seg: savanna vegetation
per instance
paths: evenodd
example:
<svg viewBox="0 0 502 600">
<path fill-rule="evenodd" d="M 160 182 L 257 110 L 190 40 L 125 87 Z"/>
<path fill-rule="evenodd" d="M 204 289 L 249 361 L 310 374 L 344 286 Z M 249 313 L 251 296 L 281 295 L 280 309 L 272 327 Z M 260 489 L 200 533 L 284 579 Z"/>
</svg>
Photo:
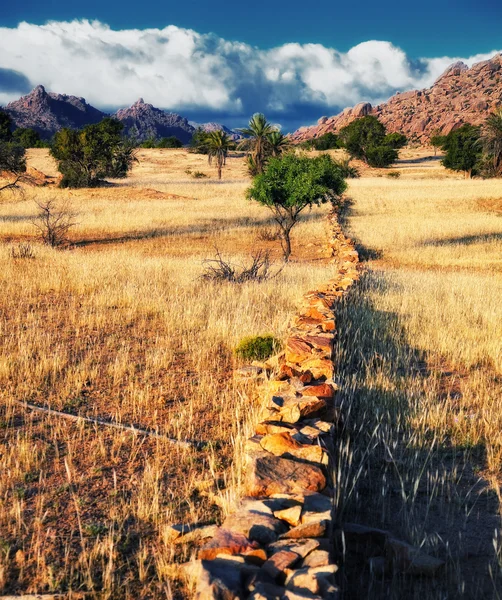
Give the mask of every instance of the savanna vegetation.
<svg viewBox="0 0 502 600">
<path fill-rule="evenodd" d="M 18 168 L 25 164 L 49 175 L 63 174 L 63 186 L 23 187 L 23 196 L 2 196 L 0 224 L 3 258 L 0 292 L 0 510 L 0 589 L 1 593 L 93 592 L 104 598 L 189 598 L 191 593 L 179 565 L 191 557 L 198 539 L 176 544 L 170 536 L 172 523 L 218 523 L 233 507 L 241 486 L 240 456 L 259 409 L 257 382 L 234 379 L 233 369 L 246 361 L 266 358 L 280 346 L 302 293 L 331 278 L 334 269 L 325 241 L 325 217 L 333 203 L 343 207 L 344 227 L 357 242 L 364 269 L 362 280 L 342 302 L 337 315 L 336 375 L 345 423 L 336 440 L 338 459 L 335 469 L 338 518 L 383 528 L 447 561 L 444 570 L 432 580 L 377 573 L 346 558 L 342 579 L 350 598 L 498 598 L 501 594 L 500 482 L 502 477 L 501 346 L 502 238 L 500 180 L 465 179 L 422 151 L 403 149 L 404 137 L 388 133 L 371 120 L 339 134 L 345 149 L 302 154 L 262 115 L 254 115 L 236 152 L 224 132 L 200 133 L 191 152 L 185 149 L 133 148 L 123 140 L 119 125 L 111 119 L 77 132 L 62 130 L 49 150 L 19 147 Z M 492 124 L 480 129 L 476 151 L 500 167 L 499 122 L 495 116 Z M 50 243 L 47 226 L 67 226 L 58 244 Z M 392 158 L 394 175 L 382 178 L 381 166 Z M 54 409 L 74 418 L 38 411 L 36 407 Z M 105 423 L 139 428 L 136 433 Z M 11 149 L 11 137 L 0 144 Z"/>
</svg>

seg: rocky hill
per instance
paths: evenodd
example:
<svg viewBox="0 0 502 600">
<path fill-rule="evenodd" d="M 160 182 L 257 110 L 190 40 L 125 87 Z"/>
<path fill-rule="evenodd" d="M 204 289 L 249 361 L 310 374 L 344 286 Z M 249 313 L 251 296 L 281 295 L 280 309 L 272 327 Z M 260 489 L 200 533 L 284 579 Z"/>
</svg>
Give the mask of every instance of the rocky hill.
<svg viewBox="0 0 502 600">
<path fill-rule="evenodd" d="M 184 145 L 190 141 L 195 129 L 192 125 L 190 125 L 187 119 L 175 113 L 166 112 L 153 106 L 153 105 L 146 103 L 141 98 L 130 107 L 117 111 L 114 116 L 124 123 L 126 134 L 140 141 L 144 141 L 151 138 L 159 138 L 173 136 L 177 137 Z"/>
<path fill-rule="evenodd" d="M 191 125 L 196 128 L 200 128 L 206 132 L 218 131 L 222 131 L 228 135 L 233 141 L 236 141 L 242 139 L 242 135 L 236 131 L 230 129 L 224 125 L 215 122 L 211 122 L 200 124 L 201 123 L 190 122 Z"/>
<path fill-rule="evenodd" d="M 43 86 L 39 85 L 27 95 L 7 105 L 4 110 L 9 114 L 17 127 L 33 128 L 44 138 L 49 138 L 56 132 L 64 127 L 79 128 L 85 125 L 99 122 L 107 115 L 87 103 L 84 98 L 54 93 L 48 93 Z"/>
<path fill-rule="evenodd" d="M 322 117 L 315 126 L 301 128 L 292 135 L 292 139 L 299 142 L 320 136 L 328 132 L 336 132 L 356 118 L 370 114 L 377 116 L 390 132 L 402 132 L 408 137 L 422 143 L 427 143 L 431 135 L 438 131 L 445 135 L 465 123 L 481 124 L 489 113 L 502 104 L 502 54 L 498 54 L 491 59 L 474 65 L 470 68 L 460 61 L 450 66 L 429 89 L 397 93 L 386 102 L 374 107 L 368 103 L 361 103 L 332 117 Z"/>
</svg>

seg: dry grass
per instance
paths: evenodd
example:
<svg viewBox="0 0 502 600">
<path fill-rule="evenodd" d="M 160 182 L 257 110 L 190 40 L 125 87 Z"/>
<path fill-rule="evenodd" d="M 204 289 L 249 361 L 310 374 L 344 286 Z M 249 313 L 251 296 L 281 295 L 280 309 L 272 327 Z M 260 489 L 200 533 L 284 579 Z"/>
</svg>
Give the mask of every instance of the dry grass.
<svg viewBox="0 0 502 600">
<path fill-rule="evenodd" d="M 344 518 L 386 528 L 448 561 L 441 575 L 434 579 L 372 576 L 358 565 L 350 582 L 360 598 L 502 598 L 500 526 L 500 485 L 502 477 L 502 227 L 500 216 L 500 181 L 463 181 L 428 160 L 410 174 L 404 167 L 399 181 L 370 177 L 351 182 L 349 193 L 353 202 L 347 217 L 347 227 L 359 244 L 368 271 L 340 311 L 338 357 L 345 406 L 348 412 L 347 436 L 341 444 L 340 494 L 345 497 Z"/>
<path fill-rule="evenodd" d="M 203 259 L 213 257 L 215 245 L 235 262 L 245 262 L 256 248 L 268 249 L 279 259 L 281 246 L 277 240 L 260 240 L 262 229 L 272 227 L 268 212 L 243 199 L 247 184 L 242 159 L 230 159 L 222 184 L 214 180 L 194 181 L 183 172 L 189 167 L 209 172 L 205 158 L 180 151 L 144 150 L 131 178 L 112 187 L 71 192 L 55 189 L 27 189 L 24 198 L 7 197 L 1 207 L 0 226 L 2 269 L 0 276 L 0 555 L 0 590 L 15 592 L 66 590 L 97 590 L 106 598 L 186 597 L 188 593 L 175 565 L 191 556 L 192 545 L 172 545 L 166 537 L 166 527 L 172 523 L 218 522 L 238 493 L 239 471 L 230 467 L 254 418 L 257 399 L 256 386 L 237 384 L 232 377 L 233 349 L 242 337 L 266 333 L 282 338 L 303 291 L 332 276 L 325 239 L 324 209 L 312 212 L 297 229 L 295 259 L 274 280 L 238 285 L 202 282 Z M 58 252 L 38 244 L 31 221 L 36 211 L 33 199 L 70 199 L 79 224 L 70 232 L 71 247 Z M 172 447 L 168 442 L 27 412 L 12 401 L 24 400 L 76 414 L 94 416 L 150 429 L 177 438 L 209 443 L 201 450 Z M 47 174 L 53 169 L 45 151 L 32 151 L 29 161 Z M 11 246 L 29 241 L 35 258 L 16 259 Z"/>
</svg>

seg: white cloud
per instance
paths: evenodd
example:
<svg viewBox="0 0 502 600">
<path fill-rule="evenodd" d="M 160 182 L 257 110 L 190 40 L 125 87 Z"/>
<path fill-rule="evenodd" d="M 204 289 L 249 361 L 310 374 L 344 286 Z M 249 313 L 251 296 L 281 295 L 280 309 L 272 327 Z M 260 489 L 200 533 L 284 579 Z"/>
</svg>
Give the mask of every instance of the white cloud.
<svg viewBox="0 0 502 600">
<path fill-rule="evenodd" d="M 173 26 L 157 29 L 115 31 L 99 21 L 50 22 L 44 25 L 20 24 L 15 28 L 0 28 L 0 68 L 16 71 L 26 76 L 33 85 L 41 83 L 50 90 L 85 97 L 87 101 L 99 107 L 127 106 L 140 97 L 159 107 L 175 110 L 192 109 L 224 112 L 231 115 L 261 110 L 287 114 L 300 111 L 302 106 L 316 107 L 328 113 L 360 101 L 379 102 L 397 91 L 430 86 L 445 68 L 460 57 L 440 57 L 412 62 L 402 50 L 385 41 L 368 41 L 355 46 L 345 53 L 317 44 L 289 44 L 266 50 Z M 0 104 L 15 99 L 21 94 L 10 88 L 2 90 L 0 78 Z M 486 54 L 461 59 L 469 65 L 492 56 L 495 52 Z"/>
</svg>

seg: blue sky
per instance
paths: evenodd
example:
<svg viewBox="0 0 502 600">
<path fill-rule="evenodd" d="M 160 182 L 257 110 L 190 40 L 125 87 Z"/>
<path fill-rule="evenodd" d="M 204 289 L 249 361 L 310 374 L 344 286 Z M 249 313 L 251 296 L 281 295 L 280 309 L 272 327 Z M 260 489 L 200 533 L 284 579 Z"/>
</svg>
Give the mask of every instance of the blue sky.
<svg viewBox="0 0 502 600">
<path fill-rule="evenodd" d="M 415 3 L 391 0 L 349 2 L 280 0 L 247 2 L 239 1 L 217 3 L 200 0 L 148 3 L 87 0 L 84 4 L 58 0 L 9 2 L 0 15 L 0 104 L 4 104 L 41 82 L 51 91 L 85 96 L 95 106 L 111 109 L 132 103 L 139 96 L 162 108 L 178 111 L 195 120 L 223 120 L 235 127 L 252 111 L 264 111 L 287 129 L 310 123 L 325 114 L 334 114 L 346 106 L 365 100 L 378 103 L 397 91 L 429 86 L 449 63 L 460 58 L 471 64 L 502 49 L 502 2 L 490 0 L 467 1 L 423 0 Z"/>
</svg>

